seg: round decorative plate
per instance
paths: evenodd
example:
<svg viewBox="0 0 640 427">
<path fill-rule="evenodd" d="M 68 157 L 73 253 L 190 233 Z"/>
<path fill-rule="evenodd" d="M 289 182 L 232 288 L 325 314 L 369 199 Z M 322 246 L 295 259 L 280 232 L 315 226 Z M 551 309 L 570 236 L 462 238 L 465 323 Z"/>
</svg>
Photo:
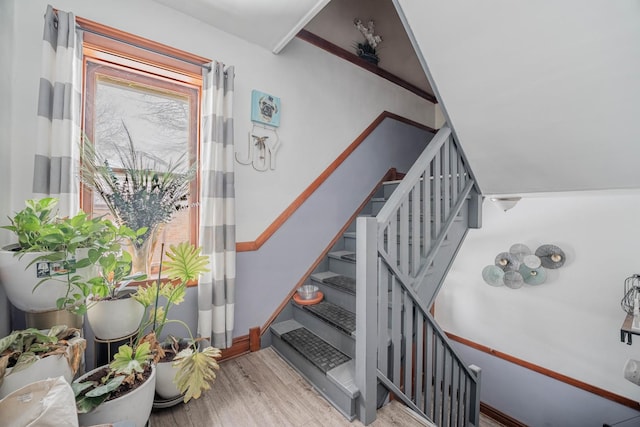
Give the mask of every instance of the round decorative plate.
<svg viewBox="0 0 640 427">
<path fill-rule="evenodd" d="M 500 286 L 504 285 L 504 277 L 505 273 L 501 268 L 495 265 L 488 265 L 483 269 L 482 274 L 484 281 L 488 284 L 492 286 Z"/>
<path fill-rule="evenodd" d="M 556 269 L 561 267 L 565 263 L 566 257 L 564 252 L 558 247 L 550 244 L 546 244 L 541 246 L 537 249 L 535 253 L 540 259 L 543 267 L 551 269 Z"/>
<path fill-rule="evenodd" d="M 522 276 L 525 283 L 529 285 L 538 285 L 544 283 L 546 279 L 546 270 L 542 267 L 535 268 L 531 268 L 522 263 L 519 271 Z"/>
<path fill-rule="evenodd" d="M 513 289 L 517 289 L 522 287 L 524 283 L 523 276 L 517 271 L 509 271 L 505 273 L 504 282 L 506 286 Z"/>
<path fill-rule="evenodd" d="M 519 267 L 520 262 L 514 254 L 507 252 L 501 252 L 496 256 L 495 261 L 495 265 L 502 269 L 504 271 L 517 271 Z"/>
<path fill-rule="evenodd" d="M 530 255 L 532 252 L 530 248 L 524 244 L 520 243 L 516 243 L 510 247 L 509 252 L 514 255 L 515 255 L 517 259 L 518 259 L 521 263 L 526 255 Z"/>
</svg>

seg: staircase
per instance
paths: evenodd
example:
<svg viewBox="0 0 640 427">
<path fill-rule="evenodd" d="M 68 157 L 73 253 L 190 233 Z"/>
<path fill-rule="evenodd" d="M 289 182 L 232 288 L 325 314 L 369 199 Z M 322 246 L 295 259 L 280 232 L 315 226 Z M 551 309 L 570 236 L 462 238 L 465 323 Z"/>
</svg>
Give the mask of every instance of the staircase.
<svg viewBox="0 0 640 427">
<path fill-rule="evenodd" d="M 350 421 L 358 417 L 365 425 L 375 420 L 376 409 L 392 394 L 416 412 L 442 426 L 479 425 L 479 370 L 464 365 L 428 311 L 469 228 L 479 226 L 480 197 L 463 155 L 446 127 L 439 131 L 402 181 L 383 182 L 306 282 L 318 286 L 323 295 L 322 301 L 312 305 L 298 304 L 292 299 L 270 327 L 272 346 Z"/>
</svg>

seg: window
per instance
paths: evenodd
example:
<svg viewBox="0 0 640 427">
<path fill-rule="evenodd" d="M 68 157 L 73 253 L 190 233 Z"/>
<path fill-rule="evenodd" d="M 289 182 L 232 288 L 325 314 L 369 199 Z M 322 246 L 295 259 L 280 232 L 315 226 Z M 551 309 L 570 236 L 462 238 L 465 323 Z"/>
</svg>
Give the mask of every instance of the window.
<svg viewBox="0 0 640 427">
<path fill-rule="evenodd" d="M 116 174 L 122 170 L 117 149 L 127 149 L 130 138 L 138 152 L 143 153 L 144 159 L 161 164 L 175 163 L 182 159 L 183 171 L 198 161 L 200 96 L 202 88 L 201 67 L 208 60 L 82 19 L 78 19 L 79 25 L 85 30 L 83 50 L 84 62 L 83 122 L 85 134 L 100 154 L 108 159 Z M 197 244 L 198 216 L 198 187 L 199 177 L 197 174 L 189 189 L 188 208 L 176 213 L 170 223 L 165 225 L 160 239 L 168 245 L 187 240 Z M 81 199 L 82 209 L 95 215 L 108 214 L 108 210 L 101 198 L 84 187 Z M 152 273 L 159 263 L 160 248 L 158 244 L 153 257 Z"/>
</svg>

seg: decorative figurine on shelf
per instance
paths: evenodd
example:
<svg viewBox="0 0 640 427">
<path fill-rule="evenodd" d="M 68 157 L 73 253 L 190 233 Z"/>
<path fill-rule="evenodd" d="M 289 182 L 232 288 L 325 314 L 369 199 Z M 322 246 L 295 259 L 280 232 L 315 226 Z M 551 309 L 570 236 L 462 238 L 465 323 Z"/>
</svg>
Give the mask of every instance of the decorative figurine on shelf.
<svg viewBox="0 0 640 427">
<path fill-rule="evenodd" d="M 356 18 L 354 22 L 355 27 L 364 35 L 366 41 L 356 44 L 356 52 L 359 57 L 375 65 L 377 65 L 379 61 L 379 57 L 376 50 L 378 46 L 383 40 L 381 36 L 374 34 L 374 28 L 375 24 L 373 20 L 369 20 L 366 27 L 365 27 L 360 19 Z"/>
</svg>

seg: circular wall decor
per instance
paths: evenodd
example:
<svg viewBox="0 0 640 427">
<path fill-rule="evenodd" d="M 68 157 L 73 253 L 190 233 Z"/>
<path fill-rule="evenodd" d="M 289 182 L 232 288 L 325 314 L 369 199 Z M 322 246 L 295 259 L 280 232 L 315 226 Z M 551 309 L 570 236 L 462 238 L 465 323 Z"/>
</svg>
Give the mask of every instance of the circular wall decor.
<svg viewBox="0 0 640 427">
<path fill-rule="evenodd" d="M 535 253 L 541 260 L 542 266 L 546 268 L 553 269 L 561 268 L 564 264 L 566 259 L 565 253 L 558 247 L 550 244 L 546 244 L 541 246 L 537 249 Z"/>
<path fill-rule="evenodd" d="M 505 273 L 500 267 L 493 265 L 489 265 L 483 268 L 482 275 L 484 281 L 488 284 L 492 286 L 500 286 L 504 285 L 504 277 Z"/>
</svg>

